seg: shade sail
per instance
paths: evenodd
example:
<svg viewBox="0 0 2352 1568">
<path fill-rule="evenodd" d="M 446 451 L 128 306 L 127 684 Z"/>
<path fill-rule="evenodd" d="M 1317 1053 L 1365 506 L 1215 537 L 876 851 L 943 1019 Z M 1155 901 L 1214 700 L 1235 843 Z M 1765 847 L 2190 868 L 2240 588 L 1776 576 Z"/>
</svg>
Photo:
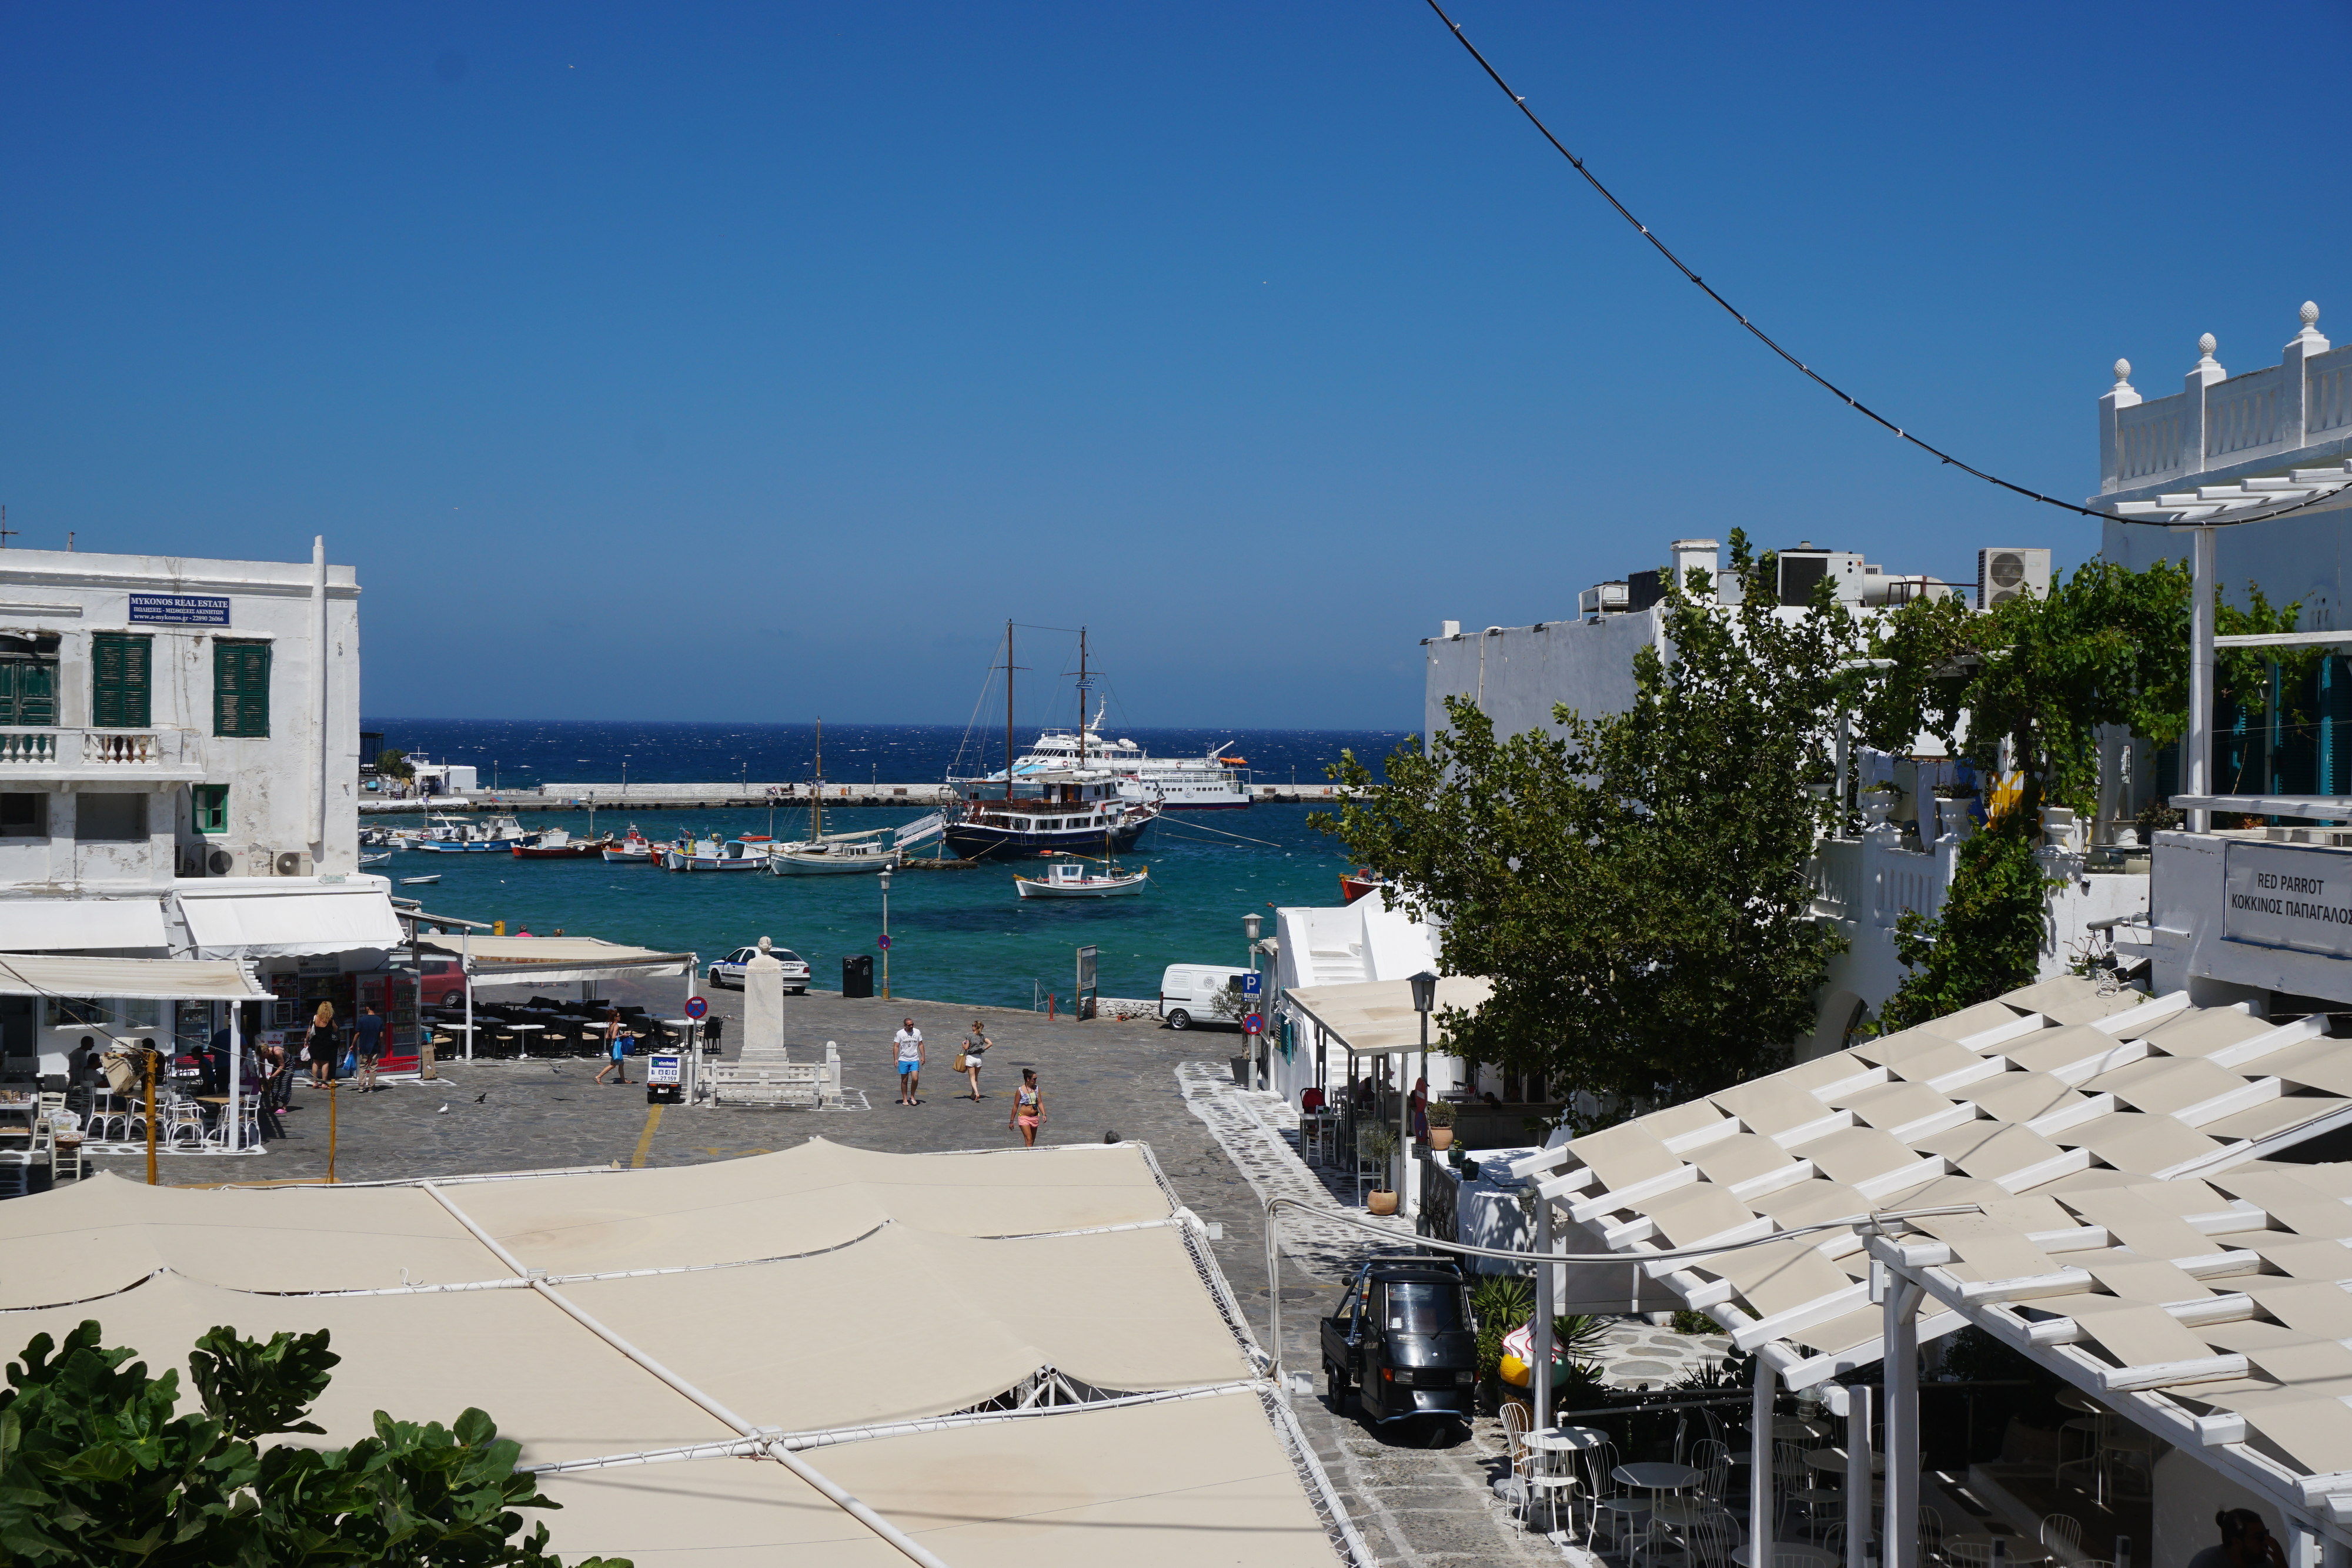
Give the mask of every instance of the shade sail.
<svg viewBox="0 0 2352 1568">
<path fill-rule="evenodd" d="M 1384 1055 L 1423 1049 L 1421 1015 L 1414 1009 L 1410 979 L 1369 981 L 1287 990 L 1283 998 L 1324 1029 L 1330 1040 L 1356 1055 Z M 1474 1012 L 1492 994 L 1492 982 L 1477 977 L 1440 977 L 1431 1020 L 1448 1009 Z"/>
<path fill-rule="evenodd" d="M 168 945 L 159 899 L 150 897 L 116 899 L 65 898 L 23 898 L 0 900 L 0 953 L 89 949 L 161 949 Z"/>
<path fill-rule="evenodd" d="M 231 1001 L 268 998 L 273 994 L 255 983 L 247 965 L 229 960 L 191 960 L 72 956 L 0 953 L 0 995 L 57 996 L 77 998 L 178 999 Z"/>
<path fill-rule="evenodd" d="M 418 939 L 417 949 L 450 956 L 470 956 L 477 984 L 521 983 L 555 984 L 607 978 L 624 973 L 648 979 L 688 975 L 695 961 L 689 953 L 667 953 L 583 937 L 475 937 L 467 944 L 446 935 Z"/>
<path fill-rule="evenodd" d="M 196 1336 L 221 1322 L 249 1335 L 327 1329 L 341 1362 L 315 1415 L 331 1445 L 366 1435 L 374 1413 L 447 1423 L 470 1406 L 487 1410 L 530 1465 L 587 1464 L 546 1478 L 560 1550 L 664 1563 L 904 1563 L 872 1531 L 778 1463 L 740 1457 L 641 1462 L 647 1453 L 739 1442 L 742 1425 L 807 1435 L 807 1460 L 959 1568 L 1095 1563 L 1330 1563 L 1337 1502 L 1297 1448 L 1297 1437 L 1207 1255 L 1138 1147 L 1092 1145 L 971 1155 L 889 1155 L 814 1141 L 779 1154 L 689 1167 L 437 1183 L 430 1188 L 152 1189 L 106 1176 L 0 1206 L 0 1359 L 89 1319 L 158 1370 L 182 1367 Z"/>
<path fill-rule="evenodd" d="M 403 944 L 403 933 L 381 879 L 369 878 L 344 885 L 297 880 L 284 892 L 244 881 L 232 889 L 182 886 L 175 895 L 200 957 L 294 956 L 369 949 L 389 950 Z"/>
</svg>

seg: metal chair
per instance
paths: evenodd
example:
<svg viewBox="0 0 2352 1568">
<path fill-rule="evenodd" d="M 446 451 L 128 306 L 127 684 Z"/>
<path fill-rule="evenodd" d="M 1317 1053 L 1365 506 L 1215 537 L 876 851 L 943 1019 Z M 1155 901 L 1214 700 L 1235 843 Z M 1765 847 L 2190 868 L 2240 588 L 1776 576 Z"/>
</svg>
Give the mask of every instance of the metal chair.
<svg viewBox="0 0 2352 1568">
<path fill-rule="evenodd" d="M 2118 1416 L 2103 1420 L 2099 1453 L 2100 1498 L 2104 1501 L 2110 1493 L 2116 1498 L 2146 1499 L 2152 1496 L 2153 1437 Z M 2126 1493 L 2116 1482 L 2116 1471 L 2136 1468 L 2146 1483 L 2146 1490 Z"/>
<path fill-rule="evenodd" d="M 2082 1526 L 2079 1521 L 2069 1515 L 2053 1513 L 2042 1517 L 2038 1531 L 2040 1542 L 2046 1547 L 2063 1546 L 2068 1550 L 2057 1554 L 2064 1561 L 2072 1562 L 2079 1557 L 2082 1536 Z"/>
<path fill-rule="evenodd" d="M 1708 1437 L 1693 1445 L 1686 1463 L 1699 1473 L 1699 1479 L 1686 1493 L 1661 1497 L 1654 1507 L 1658 1522 L 1670 1529 L 1681 1530 L 1692 1527 L 1707 1515 L 1721 1511 L 1729 1480 L 1732 1456 L 1724 1443 Z"/>
<path fill-rule="evenodd" d="M 1612 1549 L 1622 1547 L 1629 1533 L 1635 1543 L 1631 1551 L 1637 1552 L 1648 1535 L 1653 1509 L 1648 1500 L 1624 1489 L 1613 1475 L 1619 1465 L 1615 1446 L 1603 1441 L 1582 1451 L 1591 1485 L 1587 1494 L 1591 1514 L 1586 1537 L 1589 1545 L 1606 1521 Z M 1633 1553 L 1621 1552 L 1630 1563 Z"/>
<path fill-rule="evenodd" d="M 1529 1424 L 1528 1408 L 1516 1400 L 1505 1400 L 1499 1412 L 1510 1474 L 1498 1489 L 1517 1515 L 1522 1507 L 1528 1490 L 1526 1484 L 1532 1450 L 1525 1441 Z"/>
<path fill-rule="evenodd" d="M 1916 1511 L 1916 1542 L 1918 1561 L 1924 1565 L 1940 1564 L 1948 1562 L 1943 1547 L 1944 1525 L 1939 1512 L 1930 1505 L 1920 1505 Z"/>
</svg>

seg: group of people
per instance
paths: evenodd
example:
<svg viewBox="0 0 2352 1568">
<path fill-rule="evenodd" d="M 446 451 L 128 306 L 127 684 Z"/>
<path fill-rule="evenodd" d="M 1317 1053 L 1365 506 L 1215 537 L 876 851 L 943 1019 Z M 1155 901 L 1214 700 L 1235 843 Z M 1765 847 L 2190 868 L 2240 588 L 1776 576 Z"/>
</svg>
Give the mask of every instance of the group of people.
<svg viewBox="0 0 2352 1568">
<path fill-rule="evenodd" d="M 898 1082 L 898 1104 L 908 1107 L 919 1106 L 919 1076 L 929 1059 L 925 1037 L 909 1016 L 893 1036 Z M 1008 1130 L 1018 1130 L 1027 1147 L 1034 1147 L 1046 1114 L 1035 1069 L 1024 1068 L 1008 1115 Z M 966 1098 L 976 1103 L 985 1097 L 979 1084 L 986 1053 L 993 1046 L 981 1019 L 975 1019 L 960 1046 L 953 1067 L 966 1075 L 970 1092 Z"/>
</svg>

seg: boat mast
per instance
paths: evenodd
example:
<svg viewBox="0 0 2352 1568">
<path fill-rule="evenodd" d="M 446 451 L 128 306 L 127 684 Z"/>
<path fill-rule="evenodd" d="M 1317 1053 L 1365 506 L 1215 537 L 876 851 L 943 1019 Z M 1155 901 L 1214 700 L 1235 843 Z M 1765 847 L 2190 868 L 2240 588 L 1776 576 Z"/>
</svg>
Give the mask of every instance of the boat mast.
<svg viewBox="0 0 2352 1568">
<path fill-rule="evenodd" d="M 823 781 L 822 762 L 822 720 L 820 716 L 816 721 L 815 753 L 815 777 L 812 793 L 812 822 L 810 840 L 812 847 L 822 840 L 821 815 L 821 797 Z"/>
<path fill-rule="evenodd" d="M 1013 797 L 1013 622 L 1008 618 L 1006 638 L 1007 707 L 1006 712 L 1005 753 L 1006 758 L 1004 798 L 1009 804 Z"/>
<path fill-rule="evenodd" d="M 1087 665 L 1087 630 L 1083 625 L 1080 630 L 1080 665 L 1077 681 L 1078 725 L 1078 767 L 1082 771 L 1086 763 L 1086 728 L 1087 723 L 1086 704 L 1088 691 Z"/>
</svg>

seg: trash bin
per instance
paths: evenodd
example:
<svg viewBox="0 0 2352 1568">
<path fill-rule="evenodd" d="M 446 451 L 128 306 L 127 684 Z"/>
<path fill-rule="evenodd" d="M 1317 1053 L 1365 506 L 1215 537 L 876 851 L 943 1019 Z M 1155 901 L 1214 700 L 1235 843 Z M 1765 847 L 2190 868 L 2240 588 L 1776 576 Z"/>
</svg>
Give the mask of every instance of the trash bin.
<svg viewBox="0 0 2352 1568">
<path fill-rule="evenodd" d="M 844 998 L 871 998 L 875 995 L 874 983 L 874 961 L 871 955 L 853 955 L 843 957 L 842 994 Z"/>
</svg>

